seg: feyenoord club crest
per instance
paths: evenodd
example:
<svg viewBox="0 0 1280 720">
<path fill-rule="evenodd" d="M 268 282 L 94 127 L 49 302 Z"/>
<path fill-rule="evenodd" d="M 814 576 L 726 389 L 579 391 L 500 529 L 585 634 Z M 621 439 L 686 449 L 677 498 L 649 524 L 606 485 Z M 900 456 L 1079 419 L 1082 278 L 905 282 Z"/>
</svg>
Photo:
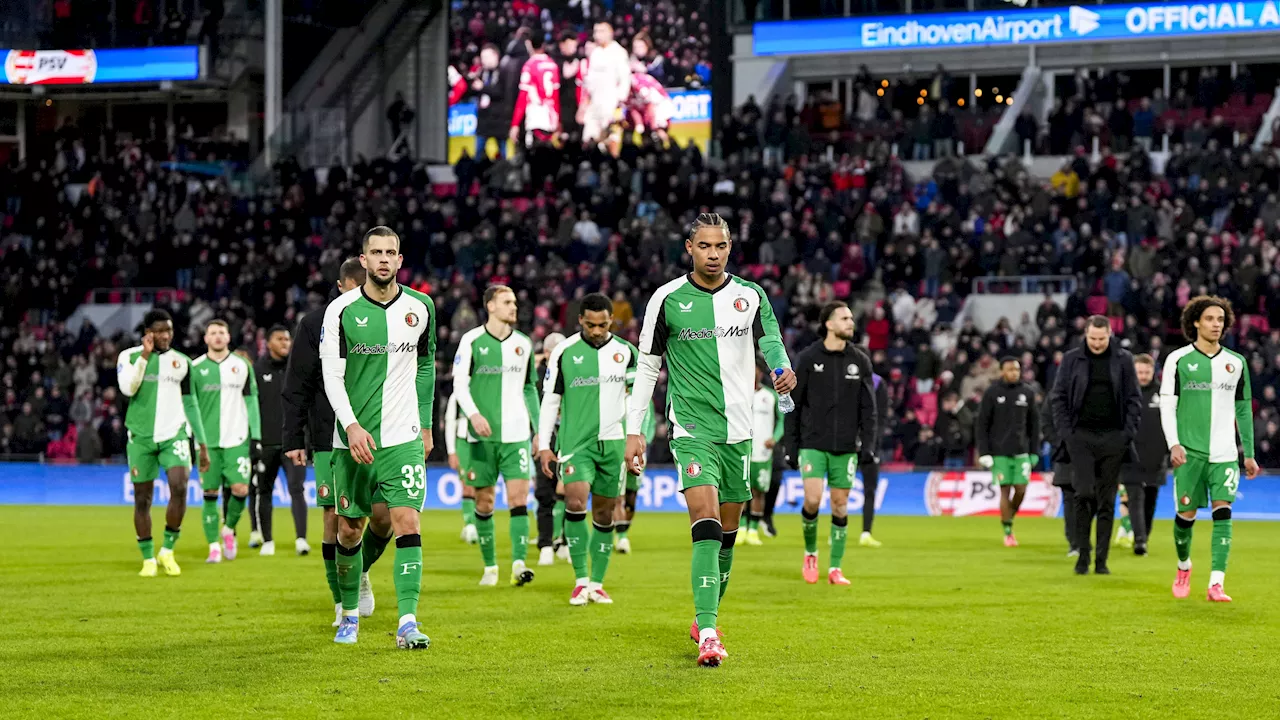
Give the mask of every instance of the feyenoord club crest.
<svg viewBox="0 0 1280 720">
<path fill-rule="evenodd" d="M 689 463 L 685 470 L 686 477 L 694 478 L 699 477 L 702 471 L 702 466 L 697 462 L 696 461 Z"/>
<path fill-rule="evenodd" d="M 517 346 L 514 351 L 517 356 L 522 356 L 524 351 L 522 347 Z"/>
<path fill-rule="evenodd" d="M 734 299 L 733 306 L 737 311 L 741 312 L 745 312 L 749 309 L 749 305 L 748 301 L 744 298 L 740 298 Z"/>
<path fill-rule="evenodd" d="M 1188 495 L 1184 495 L 1181 499 L 1181 504 L 1185 506 L 1191 504 L 1191 500 Z"/>
<path fill-rule="evenodd" d="M 406 314 L 405 318 L 405 322 L 408 327 L 416 327 L 419 322 L 418 316 L 414 313 L 411 312 Z"/>
<path fill-rule="evenodd" d="M 180 368 L 180 362 L 176 359 L 172 361 L 172 366 L 175 370 L 176 369 Z"/>
<path fill-rule="evenodd" d="M 135 467 L 136 468 L 131 468 L 131 474 L 134 478 L 139 476 L 139 472 L 137 468 Z"/>
<path fill-rule="evenodd" d="M 476 475 L 474 471 L 469 471 L 468 474 L 468 479 L 473 481 L 476 479 Z"/>
<path fill-rule="evenodd" d="M 1225 365 L 1225 369 L 1228 374 L 1230 374 L 1234 372 L 1234 368 L 1232 364 L 1228 363 Z"/>
<path fill-rule="evenodd" d="M 613 359 L 615 363 L 621 363 L 624 361 L 624 357 L 622 353 L 614 353 Z"/>
<path fill-rule="evenodd" d="M 319 496 L 322 498 L 328 498 L 331 492 L 330 488 L 326 485 L 321 485 L 319 488 Z"/>
<path fill-rule="evenodd" d="M 803 468 L 803 472 L 807 473 L 812 471 L 812 464 L 810 463 L 806 463 Z"/>
<path fill-rule="evenodd" d="M 348 498 L 344 495 L 339 497 L 340 506 L 344 509 L 348 509 L 350 506 L 350 502 Z"/>
<path fill-rule="evenodd" d="M 566 465 L 564 469 L 565 475 L 570 476 L 575 473 L 575 469 L 573 465 Z"/>
<path fill-rule="evenodd" d="M 238 367 L 237 367 L 233 365 L 231 368 L 231 371 L 233 374 L 238 373 Z"/>
</svg>

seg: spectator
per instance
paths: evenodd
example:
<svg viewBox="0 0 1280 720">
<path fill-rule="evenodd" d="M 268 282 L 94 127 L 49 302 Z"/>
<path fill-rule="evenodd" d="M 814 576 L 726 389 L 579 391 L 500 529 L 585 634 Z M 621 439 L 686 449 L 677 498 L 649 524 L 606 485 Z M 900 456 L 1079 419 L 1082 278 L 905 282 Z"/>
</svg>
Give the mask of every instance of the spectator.
<svg viewBox="0 0 1280 720">
<path fill-rule="evenodd" d="M 946 467 L 963 467 L 967 464 L 973 439 L 974 415 L 955 391 L 949 391 L 944 395 L 934 430 L 940 439 Z"/>
</svg>

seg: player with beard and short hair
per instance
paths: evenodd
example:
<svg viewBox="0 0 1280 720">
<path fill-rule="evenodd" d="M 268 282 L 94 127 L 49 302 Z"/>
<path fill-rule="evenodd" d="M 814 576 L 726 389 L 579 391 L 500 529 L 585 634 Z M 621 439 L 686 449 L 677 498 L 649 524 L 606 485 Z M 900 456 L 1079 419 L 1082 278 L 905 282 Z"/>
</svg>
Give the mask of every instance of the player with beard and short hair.
<svg viewBox="0 0 1280 720">
<path fill-rule="evenodd" d="M 142 323 L 143 335 L 141 344 L 124 350 L 118 357 L 117 378 L 119 389 L 129 400 L 124 422 L 128 435 L 126 450 L 134 494 L 134 521 L 138 545 L 145 561 L 139 576 L 156 577 L 158 564 L 171 576 L 181 575 L 173 552 L 186 508 L 187 486 L 191 467 L 189 427 L 199 447 L 199 469 L 202 474 L 209 470 L 210 460 L 203 424 L 196 399 L 191 390 L 191 361 L 187 356 L 171 347 L 174 334 L 172 318 L 167 311 L 155 309 L 146 313 Z M 150 513 L 155 482 L 163 467 L 171 490 L 161 551 L 155 552 L 152 538 Z"/>
<path fill-rule="evenodd" d="M 1038 461 L 1038 446 L 1040 442 L 1039 414 L 1036 406 L 1034 389 L 1021 380 L 1021 366 L 1019 360 L 1011 356 L 1000 359 L 1001 381 L 991 385 L 983 396 L 975 426 L 975 436 L 980 466 L 990 470 L 1000 498 L 1001 518 L 1005 547 L 1017 547 L 1018 543 L 1013 533 L 1013 522 L 1024 499 L 1032 468 Z"/>
</svg>

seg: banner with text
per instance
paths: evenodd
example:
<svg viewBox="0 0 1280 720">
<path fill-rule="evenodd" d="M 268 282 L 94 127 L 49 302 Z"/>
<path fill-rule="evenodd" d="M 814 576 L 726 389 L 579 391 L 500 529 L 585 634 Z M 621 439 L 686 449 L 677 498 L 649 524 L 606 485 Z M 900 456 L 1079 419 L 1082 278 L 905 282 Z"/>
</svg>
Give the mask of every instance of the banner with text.
<svg viewBox="0 0 1280 720">
<path fill-rule="evenodd" d="M 184 81 L 200 79 L 199 46 L 171 46 L 163 47 L 88 50 L 27 50 L 15 49 L 4 51 L 4 73 L 0 80 L 2 84 L 25 85 L 73 85 L 136 82 Z"/>
<path fill-rule="evenodd" d="M 65 465 L 26 463 L 0 463 L 0 505 L 90 505 L 129 506 L 134 502 L 134 487 L 125 465 Z M 884 515 L 983 516 L 999 514 L 998 496 L 989 471 L 882 472 L 874 500 L 877 512 Z M 1280 476 L 1267 476 L 1241 483 L 1232 515 L 1241 519 L 1280 520 Z M 674 468 L 651 468 L 643 476 L 636 504 L 642 512 L 686 512 Z M 423 492 L 424 510 L 457 509 L 461 502 L 461 484 L 456 473 L 444 467 L 429 467 Z M 1020 514 L 1028 516 L 1059 516 L 1061 509 L 1061 492 L 1051 484 L 1052 473 L 1034 473 Z M 803 483 L 798 472 L 786 471 L 782 477 L 776 513 L 798 513 L 803 499 Z M 861 480 L 857 480 L 849 496 L 849 513 L 859 514 L 867 500 Z M 309 468 L 304 490 L 310 506 L 316 505 L 314 471 Z M 187 487 L 188 503 L 197 504 L 203 495 L 197 478 L 193 477 Z M 277 479 L 274 496 L 277 504 L 286 505 L 290 499 L 284 481 Z M 164 505 L 169 499 L 169 487 L 161 480 L 155 486 L 155 503 Z M 1172 519 L 1173 502 L 1163 502 L 1157 517 Z M 505 489 L 501 482 L 497 487 L 497 507 L 506 507 Z M 824 493 L 822 511 L 829 506 L 828 496 Z M 529 506 L 536 505 L 530 493 Z"/>
<path fill-rule="evenodd" d="M 1160 3 L 1156 4 L 1114 4 L 869 17 L 755 23 L 753 32 L 754 53 L 759 56 L 897 50 L 914 50 L 1052 43 L 1114 41 L 1280 32 L 1280 8 L 1275 1 L 1201 4 Z"/>
</svg>

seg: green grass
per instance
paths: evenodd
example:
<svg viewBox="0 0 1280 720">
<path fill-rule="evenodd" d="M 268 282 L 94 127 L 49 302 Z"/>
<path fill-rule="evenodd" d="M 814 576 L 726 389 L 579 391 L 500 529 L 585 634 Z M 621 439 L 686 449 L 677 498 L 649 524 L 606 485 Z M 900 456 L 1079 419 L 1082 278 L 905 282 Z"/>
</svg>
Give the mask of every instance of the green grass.
<svg viewBox="0 0 1280 720">
<path fill-rule="evenodd" d="M 687 521 L 676 515 L 641 515 L 631 535 L 635 554 L 614 557 L 607 582 L 616 604 L 573 609 L 566 603 L 573 577 L 567 564 L 538 569 L 537 582 L 523 589 L 509 587 L 505 522 L 498 523 L 503 582 L 497 589 L 479 589 L 480 554 L 457 539 L 457 513 L 424 514 L 425 572 L 420 616 L 433 644 L 426 652 L 396 651 L 389 553 L 373 571 L 379 610 L 364 622 L 357 647 L 333 646 L 332 609 L 318 552 L 319 515 L 312 515 L 312 556 L 296 558 L 285 541 L 274 559 L 244 551 L 236 562 L 206 567 L 198 513 L 189 514 L 177 553 L 185 571 L 180 578 L 141 579 L 128 509 L 3 507 L 0 601 L 6 621 L 0 641 L 3 717 L 316 717 L 334 712 L 346 717 L 834 717 L 1160 717 L 1264 718 L 1280 716 L 1280 524 L 1237 522 L 1228 589 L 1237 602 L 1224 606 L 1206 603 L 1209 523 L 1197 526 L 1193 598 L 1175 602 L 1168 593 L 1174 566 L 1169 522 L 1157 523 L 1152 557 L 1115 552 L 1111 577 L 1071 575 L 1058 520 L 1019 520 L 1020 549 L 1004 549 L 994 519 L 882 518 L 876 527 L 883 549 L 850 548 L 845 564 L 853 587 L 807 586 L 800 580 L 799 518 L 781 518 L 782 536 L 762 548 L 739 548 L 721 618 L 730 657 L 720 669 L 698 669 L 687 633 L 692 612 Z M 287 512 L 276 514 L 281 539 L 290 537 Z"/>
</svg>

